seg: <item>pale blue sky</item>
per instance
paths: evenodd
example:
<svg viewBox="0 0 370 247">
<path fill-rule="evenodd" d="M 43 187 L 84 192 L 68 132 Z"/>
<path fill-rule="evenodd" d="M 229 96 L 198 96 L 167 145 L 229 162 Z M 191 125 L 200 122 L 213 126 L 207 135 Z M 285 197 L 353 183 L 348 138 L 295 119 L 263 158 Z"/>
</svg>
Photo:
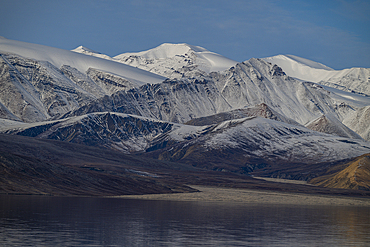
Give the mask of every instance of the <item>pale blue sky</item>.
<svg viewBox="0 0 370 247">
<path fill-rule="evenodd" d="M 336 69 L 352 67 L 370 67 L 370 1 L 366 0 L 347 1 L 343 0 L 298 0 L 294 1 L 284 0 L 207 0 L 185 1 L 163 0 L 151 1 L 141 0 L 129 1 L 107 0 L 65 0 L 61 1 L 49 0 L 0 0 L 0 36 L 12 39 L 71 50 L 80 45 L 112 56 L 127 52 L 147 50 L 166 42 L 173 43 L 187 43 L 201 46 L 235 60 L 244 61 L 254 57 L 263 57 L 281 54 L 291 54 L 317 61 Z"/>
</svg>

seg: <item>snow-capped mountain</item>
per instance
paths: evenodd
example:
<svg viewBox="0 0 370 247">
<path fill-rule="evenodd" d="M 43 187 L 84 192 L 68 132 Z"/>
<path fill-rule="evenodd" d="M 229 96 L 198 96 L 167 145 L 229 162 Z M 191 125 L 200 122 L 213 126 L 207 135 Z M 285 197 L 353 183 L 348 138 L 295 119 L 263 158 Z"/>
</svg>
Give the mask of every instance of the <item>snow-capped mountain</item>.
<svg viewBox="0 0 370 247">
<path fill-rule="evenodd" d="M 0 106 L 0 117 L 15 120 L 30 122 L 42 121 L 53 118 L 57 118 L 90 102 L 106 95 L 110 95 L 118 91 L 127 90 L 149 83 L 159 83 L 167 78 L 165 78 L 152 73 L 116 62 L 55 48 L 0 38 L 0 77 L 1 83 Z"/>
<path fill-rule="evenodd" d="M 322 64 L 306 59 L 291 55 L 279 55 L 262 59 L 276 65 L 282 68 L 287 75 L 297 78 L 301 80 L 315 82 L 319 84 L 332 95 L 330 97 L 338 103 L 340 103 L 338 109 L 343 112 L 338 119 L 346 126 L 354 131 L 366 140 L 370 140 L 369 135 L 369 127 L 370 118 L 369 114 L 365 114 L 365 108 L 370 105 L 370 68 L 353 68 L 341 70 L 334 70 Z M 347 110 L 352 107 L 355 111 L 351 110 Z"/>
<path fill-rule="evenodd" d="M 252 59 L 247 62 L 241 63 L 221 73 L 212 73 L 206 76 L 179 79 L 167 80 L 162 83 L 142 86 L 131 90 L 118 92 L 85 105 L 68 115 L 73 116 L 95 112 L 108 111 L 119 112 L 139 115 L 173 122 L 184 123 L 194 118 L 212 115 L 237 109 L 252 107 L 264 103 L 276 112 L 304 125 L 326 113 L 334 114 L 338 118 L 357 110 L 349 105 L 340 106 L 341 102 L 337 102 L 331 98 L 331 94 L 320 86 L 314 83 L 300 81 L 287 76 L 278 66 L 274 66 L 260 59 Z"/>
<path fill-rule="evenodd" d="M 39 61 L 48 62 L 59 69 L 64 65 L 66 65 L 76 69 L 80 72 L 85 73 L 90 68 L 98 69 L 102 71 L 114 74 L 127 79 L 128 80 L 132 80 L 142 85 L 146 83 L 158 83 L 164 80 L 165 78 L 143 70 L 112 61 L 78 53 L 61 49 L 46 46 L 11 40 L 1 37 L 0 40 L 0 51 L 2 54 L 7 53 L 16 54 L 22 57 Z"/>
<path fill-rule="evenodd" d="M 284 70 L 288 75 L 302 80 L 314 82 L 323 85 L 349 92 L 354 92 L 360 94 L 365 95 L 370 97 L 370 68 L 352 68 L 340 70 L 335 70 L 324 65 L 310 60 L 291 55 L 279 55 L 271 57 L 263 58 L 264 60 L 273 64 L 276 64 Z"/>
<path fill-rule="evenodd" d="M 183 44 L 165 44 L 147 51 L 136 53 L 127 53 L 111 58 L 83 47 L 69 51 L 4 39 L 0 39 L 0 78 L 1 82 L 0 99 L 0 128 L 3 133 L 14 134 L 67 141 L 117 150 L 128 153 L 141 152 L 155 158 L 208 165 L 215 169 L 225 162 L 223 169 L 241 172 L 246 166 L 262 163 L 269 164 L 275 160 L 281 164 L 305 161 L 310 163 L 333 161 L 357 156 L 369 151 L 370 145 L 361 138 L 369 140 L 368 113 L 370 102 L 367 96 L 319 85 L 314 82 L 295 78 L 282 68 L 265 60 L 253 58 L 242 63 L 238 63 L 200 47 Z M 334 71 L 325 66 L 311 61 L 293 57 L 301 70 L 306 66 L 313 74 L 315 70 Z"/>
<path fill-rule="evenodd" d="M 235 65 L 237 62 L 221 55 L 207 50 L 203 47 L 186 44 L 173 44 L 165 43 L 150 50 L 133 53 L 124 53 L 111 58 L 110 57 L 80 46 L 72 51 L 100 57 L 119 62 L 151 72 L 171 79 L 201 75 L 212 72 L 218 72 L 226 70 Z"/>
</svg>

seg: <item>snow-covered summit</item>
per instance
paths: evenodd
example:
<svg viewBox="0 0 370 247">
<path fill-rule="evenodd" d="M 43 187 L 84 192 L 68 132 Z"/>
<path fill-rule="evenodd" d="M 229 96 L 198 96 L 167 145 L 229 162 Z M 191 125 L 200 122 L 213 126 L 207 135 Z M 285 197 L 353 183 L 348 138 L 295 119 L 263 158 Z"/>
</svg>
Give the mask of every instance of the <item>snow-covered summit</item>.
<svg viewBox="0 0 370 247">
<path fill-rule="evenodd" d="M 370 81 L 367 79 L 370 78 L 370 68 L 352 68 L 340 70 L 335 70 L 323 64 L 306 59 L 291 55 L 279 55 L 275 56 L 269 57 L 262 59 L 273 64 L 277 64 L 289 76 L 297 78 L 301 80 L 313 82 L 339 89 L 344 91 L 353 92 L 364 94 L 370 96 Z"/>
<path fill-rule="evenodd" d="M 113 61 L 92 56 L 89 56 L 70 51 L 52 47 L 18 41 L 8 39 L 4 38 L 0 38 L 0 52 L 17 54 L 23 57 L 33 59 L 39 61 L 46 61 L 58 68 L 60 68 L 64 65 L 72 66 L 84 74 L 90 68 L 98 69 L 101 71 L 108 72 L 136 82 L 140 85 L 147 83 L 159 83 L 167 78 L 136 68 Z"/>
<path fill-rule="evenodd" d="M 112 58 L 107 55 L 101 53 L 88 48 L 83 46 L 80 46 L 70 51 L 87 55 L 93 56 L 106 59 L 109 60 L 113 60 Z"/>
<path fill-rule="evenodd" d="M 185 74 L 193 73 L 206 73 L 224 71 L 237 64 L 237 62 L 199 46 L 195 46 L 183 43 L 181 44 L 175 44 L 165 43 L 150 50 L 133 53 L 124 53 L 114 57 L 114 59 L 120 62 L 146 70 L 164 76 L 172 78 L 177 78 L 181 77 Z"/>
<path fill-rule="evenodd" d="M 299 57 L 294 55 L 278 55 L 272 57 L 264 58 L 264 60 L 269 61 L 279 61 L 280 64 L 282 64 L 284 60 L 287 64 L 291 64 L 294 63 L 299 64 L 302 66 L 306 66 L 317 69 L 321 69 L 329 71 L 331 71 L 335 70 L 323 64 L 304 58 Z"/>
</svg>

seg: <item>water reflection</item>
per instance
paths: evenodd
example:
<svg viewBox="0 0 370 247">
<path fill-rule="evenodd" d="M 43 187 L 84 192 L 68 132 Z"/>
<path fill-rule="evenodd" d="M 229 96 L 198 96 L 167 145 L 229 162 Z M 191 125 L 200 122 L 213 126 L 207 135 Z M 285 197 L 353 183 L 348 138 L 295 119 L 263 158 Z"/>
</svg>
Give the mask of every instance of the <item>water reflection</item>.
<svg viewBox="0 0 370 247">
<path fill-rule="evenodd" d="M 278 246 L 322 246 L 326 245 L 337 246 L 364 246 L 370 244 L 370 209 L 363 207 L 318 207 L 306 206 L 236 205 L 223 203 L 182 202 L 160 201 L 148 201 L 112 198 L 66 198 L 31 196 L 0 196 L 0 246 L 82 246 L 194 246 Z"/>
</svg>

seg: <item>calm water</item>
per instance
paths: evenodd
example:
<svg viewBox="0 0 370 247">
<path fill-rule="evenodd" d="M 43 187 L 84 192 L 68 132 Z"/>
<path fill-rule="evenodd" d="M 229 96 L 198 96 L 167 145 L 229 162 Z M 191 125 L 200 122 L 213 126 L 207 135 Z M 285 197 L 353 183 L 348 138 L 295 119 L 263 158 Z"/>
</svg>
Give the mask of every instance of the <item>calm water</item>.
<svg viewBox="0 0 370 247">
<path fill-rule="evenodd" d="M 370 246 L 370 209 L 363 207 L 318 207 L 251 205 L 235 205 L 224 203 L 150 201 L 110 198 L 67 198 L 32 196 L 0 196 L 0 246 Z"/>
</svg>

